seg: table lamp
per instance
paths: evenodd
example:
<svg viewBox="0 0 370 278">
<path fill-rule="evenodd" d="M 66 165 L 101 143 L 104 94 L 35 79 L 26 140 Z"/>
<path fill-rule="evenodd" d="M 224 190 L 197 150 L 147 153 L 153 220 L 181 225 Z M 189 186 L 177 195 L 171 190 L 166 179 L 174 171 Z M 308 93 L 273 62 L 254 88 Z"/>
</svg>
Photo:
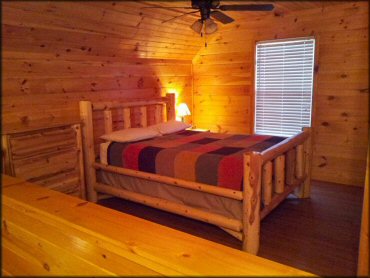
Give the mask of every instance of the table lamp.
<svg viewBox="0 0 370 278">
<path fill-rule="evenodd" d="M 186 103 L 180 103 L 177 109 L 177 114 L 180 118 L 181 116 L 181 121 L 184 122 L 184 117 L 190 115 L 191 115 L 190 111 Z"/>
</svg>

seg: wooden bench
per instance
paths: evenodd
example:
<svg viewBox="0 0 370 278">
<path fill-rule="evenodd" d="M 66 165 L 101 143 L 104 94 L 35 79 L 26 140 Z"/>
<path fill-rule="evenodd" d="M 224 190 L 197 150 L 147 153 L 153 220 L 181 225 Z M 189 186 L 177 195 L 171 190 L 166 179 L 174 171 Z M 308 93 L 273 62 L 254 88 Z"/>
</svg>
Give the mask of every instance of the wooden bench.
<svg viewBox="0 0 370 278">
<path fill-rule="evenodd" d="M 164 275 L 168 276 L 179 275 L 183 276 L 194 275 L 216 275 L 220 276 L 247 275 L 310 276 L 312 274 L 209 241 L 163 226 L 58 192 L 54 191 L 11 177 L 2 175 L 2 213 L 2 275 L 92 275 L 131 275 Z"/>
</svg>

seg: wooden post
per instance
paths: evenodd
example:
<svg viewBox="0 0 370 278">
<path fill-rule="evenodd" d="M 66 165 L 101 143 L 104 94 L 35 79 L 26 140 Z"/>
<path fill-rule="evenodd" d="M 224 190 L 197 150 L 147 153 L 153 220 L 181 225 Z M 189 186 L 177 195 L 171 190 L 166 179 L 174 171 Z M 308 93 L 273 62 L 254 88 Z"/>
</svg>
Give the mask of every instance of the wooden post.
<svg viewBox="0 0 370 278">
<path fill-rule="evenodd" d="M 175 94 L 166 94 L 167 100 L 168 98 L 167 107 L 167 120 L 175 120 L 176 118 L 176 111 L 175 102 L 176 104 Z"/>
<path fill-rule="evenodd" d="M 263 203 L 265 206 L 269 204 L 271 202 L 272 194 L 272 163 L 271 161 L 267 161 L 263 166 L 262 186 L 263 198 Z"/>
<path fill-rule="evenodd" d="M 300 145 L 298 145 L 296 149 L 297 160 L 296 163 L 296 177 L 298 178 L 302 178 L 304 174 L 305 165 L 303 164 L 305 163 L 304 156 L 304 145 L 302 144 Z"/>
<path fill-rule="evenodd" d="M 124 123 L 124 129 L 127 129 L 131 127 L 131 121 L 130 112 L 130 108 L 127 107 L 123 109 Z"/>
<path fill-rule="evenodd" d="M 141 108 L 140 106 L 140 126 L 143 127 L 147 127 L 147 108 L 146 106 L 142 106 Z"/>
<path fill-rule="evenodd" d="M 113 131 L 112 124 L 112 114 L 111 110 L 104 110 L 104 122 L 105 134 L 111 133 Z"/>
<path fill-rule="evenodd" d="M 293 148 L 286 153 L 285 169 L 286 173 L 286 183 L 287 185 L 291 185 L 293 184 L 295 180 L 296 164 L 296 152 L 294 148 Z"/>
<path fill-rule="evenodd" d="M 82 130 L 84 161 L 84 167 L 86 175 L 86 180 L 87 198 L 89 201 L 96 202 L 97 200 L 97 193 L 94 188 L 96 181 L 96 171 L 93 165 L 95 161 L 94 143 L 93 136 L 92 110 L 92 105 L 90 101 L 80 101 L 80 114 L 82 125 Z"/>
<path fill-rule="evenodd" d="M 167 104 L 166 105 L 162 105 L 162 109 L 161 122 L 165 122 L 168 121 L 167 112 L 166 106 Z"/>
<path fill-rule="evenodd" d="M 250 153 L 244 154 L 244 173 L 243 196 L 243 215 L 242 219 L 243 227 L 243 240 L 242 249 L 252 254 L 257 254 L 259 248 L 260 226 L 260 211 L 261 193 L 262 159 L 260 153 L 254 152 Z"/>
<path fill-rule="evenodd" d="M 308 127 L 304 127 L 303 131 L 308 133 L 309 135 L 303 145 L 303 155 L 302 166 L 297 166 L 297 168 L 301 167 L 304 171 L 304 175 L 306 175 L 306 178 L 302 185 L 297 188 L 294 193 L 297 197 L 302 198 L 306 198 L 310 197 L 311 175 L 311 170 L 312 148 L 312 129 Z M 302 156 L 302 153 L 298 155 Z M 298 162 L 298 156 L 297 158 L 297 164 Z M 301 157 L 300 160 L 302 159 Z M 298 172 L 297 175 L 299 174 Z"/>
<path fill-rule="evenodd" d="M 78 151 L 78 160 L 80 172 L 79 178 L 80 176 L 80 196 L 82 199 L 86 199 L 86 190 L 85 179 L 84 168 L 83 149 L 82 144 L 81 129 L 80 124 L 76 124 L 71 127 L 75 130 L 76 134 L 76 140 Z"/>
<path fill-rule="evenodd" d="M 156 124 L 160 123 L 164 121 L 162 116 L 163 116 L 162 112 L 163 106 L 161 105 L 155 105 L 155 110 L 154 114 L 155 120 L 155 124 Z"/>
<path fill-rule="evenodd" d="M 274 190 L 276 193 L 280 193 L 284 192 L 285 174 L 285 169 L 284 171 L 285 165 L 285 155 L 279 155 L 274 161 L 274 174 L 275 178 L 274 185 Z"/>
</svg>

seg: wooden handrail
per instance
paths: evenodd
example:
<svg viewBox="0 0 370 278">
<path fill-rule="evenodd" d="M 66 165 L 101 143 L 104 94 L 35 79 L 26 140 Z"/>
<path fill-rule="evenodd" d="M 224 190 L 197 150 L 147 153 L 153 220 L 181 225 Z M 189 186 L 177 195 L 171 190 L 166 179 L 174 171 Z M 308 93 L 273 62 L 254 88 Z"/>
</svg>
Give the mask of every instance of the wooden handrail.
<svg viewBox="0 0 370 278">
<path fill-rule="evenodd" d="M 137 276 L 238 276 L 308 276 L 313 274 L 265 259 L 170 228 L 89 202 L 8 176 L 2 175 L 2 182 L 2 274 L 12 276 L 22 276 L 29 275 L 37 277 L 42 276 Z"/>
</svg>

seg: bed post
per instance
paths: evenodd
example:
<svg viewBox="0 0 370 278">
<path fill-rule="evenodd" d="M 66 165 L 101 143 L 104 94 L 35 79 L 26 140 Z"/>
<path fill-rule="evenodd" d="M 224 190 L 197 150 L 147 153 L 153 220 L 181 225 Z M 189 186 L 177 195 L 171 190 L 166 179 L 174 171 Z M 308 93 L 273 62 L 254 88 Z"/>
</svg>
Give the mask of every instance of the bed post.
<svg viewBox="0 0 370 278">
<path fill-rule="evenodd" d="M 308 127 L 303 127 L 303 131 L 308 133 L 309 135 L 305 142 L 304 141 L 302 152 L 303 159 L 302 163 L 303 163 L 302 167 L 303 173 L 306 177 L 304 182 L 297 188 L 296 189 L 294 193 L 297 197 L 302 198 L 309 198 L 310 196 L 311 184 L 311 176 L 312 146 L 312 128 Z"/>
<path fill-rule="evenodd" d="M 176 100 L 175 98 L 175 94 L 171 93 L 173 94 L 166 94 L 167 102 L 167 121 L 170 120 L 175 120 L 176 118 L 176 109 L 175 105 Z"/>
<path fill-rule="evenodd" d="M 92 105 L 90 101 L 80 101 L 80 114 L 82 125 L 83 150 L 84 158 L 84 165 L 86 176 L 86 184 L 87 198 L 89 201 L 96 202 L 97 200 L 97 193 L 94 188 L 94 186 L 96 183 L 96 171 L 92 164 L 95 162 L 94 141 L 93 134 L 92 111 Z"/>
<path fill-rule="evenodd" d="M 242 219 L 243 227 L 243 243 L 242 248 L 249 253 L 257 254 L 259 248 L 260 226 L 260 215 L 261 193 L 262 160 L 260 153 L 256 152 L 248 153 L 243 155 L 244 164 L 243 199 L 243 215 Z"/>
</svg>

